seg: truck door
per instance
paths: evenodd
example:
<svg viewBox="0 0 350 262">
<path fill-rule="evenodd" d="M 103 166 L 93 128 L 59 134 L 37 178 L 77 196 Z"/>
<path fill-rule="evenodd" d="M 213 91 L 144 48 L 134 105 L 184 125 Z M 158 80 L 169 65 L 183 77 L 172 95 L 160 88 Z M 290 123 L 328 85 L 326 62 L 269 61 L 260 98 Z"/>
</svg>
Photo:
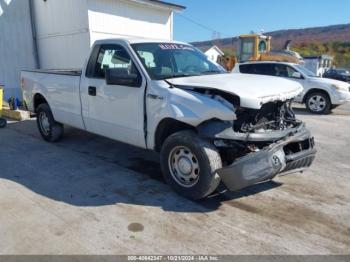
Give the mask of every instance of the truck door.
<svg viewBox="0 0 350 262">
<path fill-rule="evenodd" d="M 87 131 L 140 147 L 145 147 L 144 126 L 144 93 L 146 81 L 136 66 L 127 49 L 120 45 L 112 44 L 95 46 L 87 66 L 86 77 L 82 79 L 81 88 L 82 108 L 84 121 Z M 122 84 L 116 85 L 107 83 L 105 79 L 106 70 L 113 69 L 124 74 L 136 74 L 140 80 L 138 85 Z"/>
</svg>

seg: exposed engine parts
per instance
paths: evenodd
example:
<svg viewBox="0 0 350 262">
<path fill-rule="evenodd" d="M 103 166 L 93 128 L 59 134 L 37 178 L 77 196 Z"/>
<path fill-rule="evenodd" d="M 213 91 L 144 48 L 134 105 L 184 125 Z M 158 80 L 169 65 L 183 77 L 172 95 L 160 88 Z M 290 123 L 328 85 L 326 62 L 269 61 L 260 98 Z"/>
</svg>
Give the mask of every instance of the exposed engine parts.
<svg viewBox="0 0 350 262">
<path fill-rule="evenodd" d="M 279 101 L 277 102 L 273 102 L 263 105 L 261 109 L 258 110 L 239 108 L 236 111 L 237 119 L 238 120 L 234 121 L 233 127 L 235 132 L 252 133 L 281 130 L 285 130 L 296 127 L 301 122 L 295 119 L 295 115 L 291 107 L 292 101 L 288 101 L 284 102 Z"/>
<path fill-rule="evenodd" d="M 280 101 L 268 103 L 262 106 L 260 110 L 248 109 L 233 105 L 237 119 L 231 122 L 225 122 L 215 119 L 202 124 L 197 128 L 200 134 L 208 138 L 213 139 L 214 144 L 219 148 L 223 161 L 227 164 L 233 163 L 237 159 L 251 153 L 256 153 L 267 149 L 292 134 L 299 132 L 305 128 L 303 124 L 295 118 L 295 115 L 292 109 L 292 100 L 281 102 Z M 286 155 L 293 149 L 295 154 L 298 149 L 291 148 L 287 148 Z M 215 100 L 218 95 L 211 97 Z M 224 103 L 229 103 L 226 99 Z M 299 151 L 304 149 L 307 147 L 299 149 Z M 297 145 L 301 144 L 298 141 Z"/>
</svg>

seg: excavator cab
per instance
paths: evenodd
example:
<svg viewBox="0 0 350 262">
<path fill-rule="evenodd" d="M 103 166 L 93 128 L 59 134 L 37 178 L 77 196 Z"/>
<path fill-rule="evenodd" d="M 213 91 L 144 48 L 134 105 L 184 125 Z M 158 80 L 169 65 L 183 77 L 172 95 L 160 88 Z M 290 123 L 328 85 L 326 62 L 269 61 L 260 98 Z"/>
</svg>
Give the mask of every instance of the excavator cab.
<svg viewBox="0 0 350 262">
<path fill-rule="evenodd" d="M 303 64 L 303 60 L 301 56 L 297 53 L 290 50 L 290 40 L 287 41 L 283 49 L 278 51 L 271 51 L 271 41 L 272 37 L 259 34 L 249 34 L 247 35 L 242 35 L 238 37 L 236 49 L 236 56 L 225 57 L 221 64 L 225 67 L 227 71 L 231 71 L 234 67 L 237 62 L 241 63 L 245 62 L 254 61 L 274 61 L 295 63 L 299 64 Z"/>
<path fill-rule="evenodd" d="M 255 34 L 251 34 L 249 35 L 244 35 L 240 36 L 238 40 L 237 53 L 237 59 L 240 63 L 250 61 L 256 61 L 261 60 L 261 56 L 264 54 L 269 53 L 271 49 L 271 37 L 262 35 Z"/>
</svg>

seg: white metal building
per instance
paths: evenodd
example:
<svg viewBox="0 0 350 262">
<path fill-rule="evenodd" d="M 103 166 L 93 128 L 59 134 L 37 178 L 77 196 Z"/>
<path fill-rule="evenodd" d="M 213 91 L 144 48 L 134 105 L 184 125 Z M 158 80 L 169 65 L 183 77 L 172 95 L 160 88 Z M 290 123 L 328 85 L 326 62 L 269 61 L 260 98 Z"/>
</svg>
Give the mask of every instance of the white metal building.
<svg viewBox="0 0 350 262">
<path fill-rule="evenodd" d="M 206 51 L 205 52 L 206 56 L 212 61 L 216 63 L 218 62 L 220 57 L 224 56 L 224 52 L 219 48 L 216 46 L 214 46 L 212 47 Z"/>
<path fill-rule="evenodd" d="M 0 0 L 0 78 L 0 83 L 6 86 L 5 97 L 7 98 L 13 96 L 19 97 L 20 94 L 19 89 L 20 70 L 27 68 L 31 69 L 36 68 L 35 51 L 31 23 L 30 8 L 29 1 L 21 0 L 8 0 L 6 1 Z"/>
<path fill-rule="evenodd" d="M 158 0 L 0 0 L 3 12 L 0 12 L 0 83 L 5 84 L 5 97 L 13 96 L 20 97 L 19 80 L 20 69 L 29 69 L 42 68 L 47 69 L 80 68 L 84 62 L 94 41 L 100 39 L 118 37 L 139 37 L 165 39 L 171 40 L 173 36 L 173 11 L 182 11 L 185 7 Z"/>
<path fill-rule="evenodd" d="M 323 55 L 321 56 L 313 56 L 303 57 L 305 63 L 304 66 L 315 74 L 320 77 L 322 77 L 325 72 L 332 68 L 333 64 L 333 57 L 328 55 Z"/>
</svg>

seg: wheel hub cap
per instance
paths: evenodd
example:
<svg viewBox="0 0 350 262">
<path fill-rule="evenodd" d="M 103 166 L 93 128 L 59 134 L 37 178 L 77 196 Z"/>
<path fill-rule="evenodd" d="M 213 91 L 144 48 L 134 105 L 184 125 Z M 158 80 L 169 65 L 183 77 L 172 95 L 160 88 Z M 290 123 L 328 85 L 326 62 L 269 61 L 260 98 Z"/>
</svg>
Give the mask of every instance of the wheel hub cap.
<svg viewBox="0 0 350 262">
<path fill-rule="evenodd" d="M 184 157 L 181 157 L 178 162 L 178 164 L 180 172 L 186 175 L 190 175 L 190 174 L 192 170 L 192 166 L 191 162 L 188 158 Z"/>
<path fill-rule="evenodd" d="M 326 103 L 325 99 L 321 96 L 317 95 L 313 96 L 312 96 L 309 101 L 309 107 L 314 111 L 320 112 L 321 111 L 326 107 Z"/>
<path fill-rule="evenodd" d="M 169 169 L 172 176 L 175 181 L 180 185 L 184 187 L 191 187 L 198 183 L 199 179 L 199 173 L 200 171 L 199 162 L 196 156 L 188 148 L 183 146 L 179 146 L 174 148 L 170 153 L 168 163 L 169 161 Z"/>
<path fill-rule="evenodd" d="M 42 112 L 39 117 L 40 117 L 40 124 L 41 128 L 45 135 L 48 135 L 50 131 L 50 125 L 49 120 L 46 114 L 47 113 Z"/>
</svg>

